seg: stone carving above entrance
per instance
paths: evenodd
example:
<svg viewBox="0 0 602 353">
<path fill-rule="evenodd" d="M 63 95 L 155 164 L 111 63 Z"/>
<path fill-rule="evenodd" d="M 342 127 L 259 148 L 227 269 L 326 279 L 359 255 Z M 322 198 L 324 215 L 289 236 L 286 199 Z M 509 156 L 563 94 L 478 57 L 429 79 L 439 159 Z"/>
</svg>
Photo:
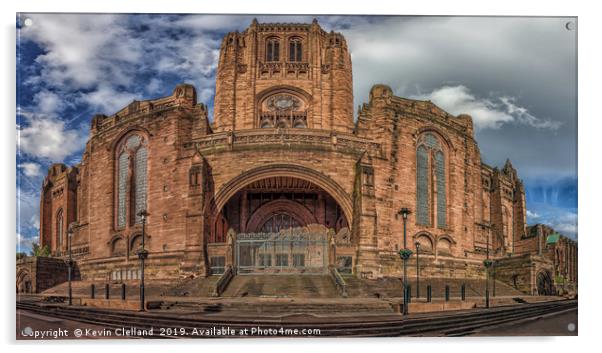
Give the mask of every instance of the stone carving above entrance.
<svg viewBox="0 0 602 353">
<path fill-rule="evenodd" d="M 305 101 L 296 95 L 286 92 L 280 91 L 269 96 L 260 104 L 259 121 L 259 128 L 307 128 L 307 105 Z"/>
</svg>

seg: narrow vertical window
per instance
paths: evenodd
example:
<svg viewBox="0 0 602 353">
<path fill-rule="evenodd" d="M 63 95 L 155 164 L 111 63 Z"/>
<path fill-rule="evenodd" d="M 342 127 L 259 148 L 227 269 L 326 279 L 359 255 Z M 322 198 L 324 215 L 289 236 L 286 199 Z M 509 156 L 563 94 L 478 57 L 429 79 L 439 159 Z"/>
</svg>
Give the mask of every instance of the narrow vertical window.
<svg viewBox="0 0 602 353">
<path fill-rule="evenodd" d="M 146 209 L 146 203 L 147 195 L 146 191 L 147 187 L 147 149 L 144 147 L 140 147 L 137 151 L 135 157 L 135 168 L 134 172 L 135 184 L 135 215 L 136 223 L 141 223 L 141 217 L 137 215 L 141 211 Z"/>
<path fill-rule="evenodd" d="M 430 225 L 429 198 L 428 154 L 427 148 L 423 146 L 419 146 L 417 150 L 417 223 L 424 225 Z"/>
<path fill-rule="evenodd" d="M 279 40 L 276 38 L 272 38 L 267 40 L 266 51 L 266 61 L 269 62 L 279 61 Z"/>
<path fill-rule="evenodd" d="M 116 184 L 115 188 L 116 196 L 116 228 L 125 228 L 128 224 L 141 222 L 141 218 L 137 215 L 141 210 L 145 210 L 147 206 L 147 164 L 148 148 L 145 139 L 139 135 L 131 135 L 122 143 L 118 147 L 117 151 L 116 174 Z"/>
<path fill-rule="evenodd" d="M 447 195 L 446 166 L 445 155 L 438 138 L 434 134 L 426 133 L 420 139 L 418 144 L 416 162 L 417 190 L 417 223 L 423 225 L 430 226 L 435 223 L 438 228 L 447 228 Z"/>
<path fill-rule="evenodd" d="M 118 197 L 117 204 L 118 202 L 117 218 L 118 222 L 117 223 L 118 227 L 121 228 L 125 227 L 126 223 L 126 197 L 128 177 L 128 155 L 126 152 L 122 152 L 119 157 L 118 162 Z"/>
<path fill-rule="evenodd" d="M 289 41 L 289 61 L 292 62 L 301 62 L 302 60 L 302 44 L 300 39 L 299 38 L 295 38 Z"/>
<path fill-rule="evenodd" d="M 435 158 L 435 169 L 437 188 L 437 226 L 440 228 L 444 228 L 447 226 L 446 221 L 446 190 L 445 167 L 445 159 L 443 152 L 439 151 L 436 151 L 434 156 Z"/>
<path fill-rule="evenodd" d="M 64 210 L 60 209 L 57 214 L 57 226 L 56 230 L 57 236 L 57 250 L 62 250 L 63 244 L 63 227 L 64 229 L 63 222 L 63 211 Z"/>
</svg>

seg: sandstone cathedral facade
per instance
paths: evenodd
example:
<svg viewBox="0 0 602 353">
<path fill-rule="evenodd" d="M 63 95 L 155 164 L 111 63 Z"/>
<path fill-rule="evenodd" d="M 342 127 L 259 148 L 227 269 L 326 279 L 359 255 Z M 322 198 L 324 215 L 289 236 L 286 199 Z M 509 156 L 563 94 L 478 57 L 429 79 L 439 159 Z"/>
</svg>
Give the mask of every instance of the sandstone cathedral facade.
<svg viewBox="0 0 602 353">
<path fill-rule="evenodd" d="M 217 71 L 213 121 L 209 121 L 207 106 L 198 100 L 193 85 L 179 84 L 168 97 L 133 102 L 113 115 L 97 115 L 92 118 L 89 138 L 80 163 L 71 167 L 61 164 L 52 165 L 43 184 L 40 203 L 40 243 L 49 247 L 54 257 L 66 257 L 68 232 L 72 231 L 71 247 L 82 280 L 126 280 L 139 278 L 139 261 L 136 255 L 142 241 L 141 211 L 147 211 L 145 247 L 148 253 L 146 278 L 169 279 L 220 274 L 231 268 L 236 273 L 320 273 L 334 266 L 339 272 L 359 278 L 399 277 L 402 269 L 398 251 L 403 248 L 404 228 L 400 208 L 410 209 L 406 227 L 407 248 L 420 255 L 421 276 L 437 278 L 484 278 L 486 257 L 499 261 L 499 278 L 530 294 L 537 291 L 538 278 L 544 270 L 552 283 L 561 271 L 567 281 L 576 282 L 576 242 L 563 237 L 551 246 L 547 235 L 527 227 L 525 190 L 517 171 L 508 160 L 500 169 L 483 164 L 470 115 L 452 116 L 431 102 L 396 97 L 387 85 L 375 84 L 354 119 L 352 65 L 348 43 L 341 33 L 325 32 L 316 21 L 310 24 L 261 24 L 254 21 L 245 31 L 229 33 L 222 40 Z"/>
</svg>

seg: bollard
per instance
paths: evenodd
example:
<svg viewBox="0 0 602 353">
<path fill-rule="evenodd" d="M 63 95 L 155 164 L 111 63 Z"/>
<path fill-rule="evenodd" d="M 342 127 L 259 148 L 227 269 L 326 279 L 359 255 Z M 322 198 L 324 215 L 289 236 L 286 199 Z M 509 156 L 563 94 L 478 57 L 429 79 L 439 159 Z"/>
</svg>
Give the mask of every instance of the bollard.
<svg viewBox="0 0 602 353">
<path fill-rule="evenodd" d="M 105 284 L 105 299 L 109 299 L 109 284 Z"/>
<path fill-rule="evenodd" d="M 408 303 L 411 303 L 411 297 L 412 299 L 411 290 L 411 285 L 408 285 L 406 291 L 407 297 L 408 299 Z"/>
<path fill-rule="evenodd" d="M 431 285 L 428 285 L 427 288 L 427 302 L 432 302 L 432 289 Z"/>
<path fill-rule="evenodd" d="M 122 283 L 121 288 L 121 299 L 124 300 L 126 299 L 126 284 L 124 283 Z"/>
<path fill-rule="evenodd" d="M 464 282 L 461 287 L 461 300 L 464 301 L 465 301 L 465 294 L 466 288 Z"/>
<path fill-rule="evenodd" d="M 90 288 L 91 292 L 91 299 L 95 299 L 95 285 L 93 284 L 92 283 Z"/>
<path fill-rule="evenodd" d="M 449 285 L 446 285 L 445 288 L 445 301 L 449 301 L 450 297 L 450 290 Z"/>
</svg>

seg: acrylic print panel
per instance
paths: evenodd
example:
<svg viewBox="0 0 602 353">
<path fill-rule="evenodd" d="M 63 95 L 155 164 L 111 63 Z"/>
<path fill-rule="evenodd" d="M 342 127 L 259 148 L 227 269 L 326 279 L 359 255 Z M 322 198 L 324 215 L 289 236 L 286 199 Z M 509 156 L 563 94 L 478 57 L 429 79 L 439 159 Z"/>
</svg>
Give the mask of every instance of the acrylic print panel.
<svg viewBox="0 0 602 353">
<path fill-rule="evenodd" d="M 578 259 L 576 144 L 576 17 L 467 17 L 22 13 L 17 15 L 17 155 L 18 235 L 16 253 L 17 339 L 168 338 L 256 337 L 435 336 L 577 335 Z"/>
</svg>

